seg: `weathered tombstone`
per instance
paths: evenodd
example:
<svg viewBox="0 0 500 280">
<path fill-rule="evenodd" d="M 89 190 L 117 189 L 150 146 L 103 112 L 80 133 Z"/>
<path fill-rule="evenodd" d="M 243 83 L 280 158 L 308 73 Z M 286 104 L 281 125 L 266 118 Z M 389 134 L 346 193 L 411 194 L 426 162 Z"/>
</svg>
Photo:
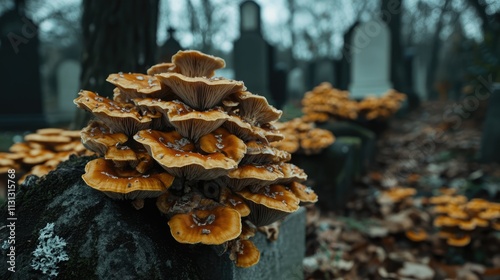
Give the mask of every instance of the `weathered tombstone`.
<svg viewBox="0 0 500 280">
<path fill-rule="evenodd" d="M 351 46 L 352 39 L 354 34 L 354 30 L 361 24 L 357 22 L 350 27 L 343 37 L 344 41 L 344 44 L 342 48 L 342 58 L 337 62 L 338 76 L 338 88 L 342 90 L 348 90 L 351 80 L 352 57 L 355 50 L 353 46 Z"/>
<path fill-rule="evenodd" d="M 422 57 L 419 56 L 414 59 L 412 74 L 413 75 L 414 87 L 417 95 L 419 96 L 420 100 L 426 100 L 427 98 L 426 81 L 426 66 Z"/>
<path fill-rule="evenodd" d="M 312 87 L 316 86 L 323 82 L 328 82 L 332 84 L 334 86 L 336 86 L 337 82 L 335 78 L 336 76 L 335 65 L 333 60 L 327 59 L 319 59 L 313 63 L 312 70 Z"/>
<path fill-rule="evenodd" d="M 480 160 L 484 162 L 495 162 L 500 163 L 500 131 L 498 128 L 498 124 L 500 121 L 500 83 L 494 83 L 490 89 L 491 95 L 489 98 L 488 107 L 485 118 L 483 126 L 481 143 L 480 154 Z"/>
<path fill-rule="evenodd" d="M 286 90 L 287 80 L 287 71 L 285 65 L 282 63 L 278 63 L 275 67 L 271 73 L 270 86 L 272 98 L 274 102 L 272 105 L 279 109 L 281 109 L 287 100 L 287 94 Z"/>
<path fill-rule="evenodd" d="M 168 62 L 170 61 L 172 56 L 178 52 L 178 51 L 183 49 L 179 42 L 175 39 L 174 35 L 176 30 L 172 27 L 167 28 L 168 38 L 163 45 L 159 48 L 157 61 L 160 62 Z"/>
<path fill-rule="evenodd" d="M 270 78 L 273 64 L 272 59 L 273 54 L 271 45 L 265 41 L 261 33 L 261 16 L 260 7 L 255 1 L 244 1 L 240 6 L 240 37 L 235 41 L 233 55 L 235 79 L 244 81 L 249 91 L 266 97 L 271 104 L 273 103 L 272 96 L 270 90 Z"/>
<path fill-rule="evenodd" d="M 292 158 L 292 163 L 302 167 L 308 175 L 307 185 L 312 187 L 319 197 L 316 205 L 321 209 L 327 211 L 342 209 L 347 201 L 353 190 L 352 185 L 353 180 L 360 174 L 361 160 L 361 150 L 362 140 L 357 137 L 346 137 L 342 136 L 337 138 L 335 142 L 321 153 L 316 155 L 306 155 L 294 154 Z"/>
<path fill-rule="evenodd" d="M 57 109 L 55 122 L 69 123 L 72 119 L 75 113 L 77 107 L 73 105 L 73 101 L 76 96 L 79 89 L 79 81 L 81 69 L 80 63 L 74 60 L 65 60 L 58 66 L 56 75 L 57 79 Z"/>
<path fill-rule="evenodd" d="M 392 86 L 390 80 L 390 33 L 386 24 L 380 20 L 372 20 L 355 27 L 354 34 L 351 42 L 352 56 L 351 81 L 349 89 L 353 98 L 362 98 L 368 95 L 381 95 L 388 91 Z"/>
<path fill-rule="evenodd" d="M 288 99 L 292 104 L 296 105 L 300 105 L 301 100 L 307 90 L 305 82 L 304 73 L 301 67 L 295 67 L 288 73 L 287 84 Z"/>
<path fill-rule="evenodd" d="M 39 46 L 38 33 L 38 27 L 21 12 L 14 10 L 5 13 L 0 19 L 0 62 L 0 82 L 2 86 L 2 110 L 0 110 L 0 128 L 5 129 L 22 130 L 38 128 L 42 127 L 46 125 L 43 109 L 42 95 L 40 81 L 38 44 Z M 22 8 L 16 7 L 18 11 L 22 11 Z"/>
</svg>

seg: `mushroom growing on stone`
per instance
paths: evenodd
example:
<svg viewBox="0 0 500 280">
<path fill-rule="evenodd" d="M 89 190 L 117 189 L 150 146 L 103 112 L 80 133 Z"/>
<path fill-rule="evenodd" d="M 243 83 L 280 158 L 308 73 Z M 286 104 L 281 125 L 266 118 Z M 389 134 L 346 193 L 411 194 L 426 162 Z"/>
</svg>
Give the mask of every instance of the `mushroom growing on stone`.
<svg viewBox="0 0 500 280">
<path fill-rule="evenodd" d="M 147 73 L 111 74 L 106 80 L 116 86 L 112 99 L 105 98 L 89 91 L 81 91 L 74 102 L 78 107 L 91 112 L 96 118 L 82 132 L 82 144 L 97 153 L 98 158 L 87 163 L 85 173 L 82 177 L 89 186 L 102 192 L 114 199 L 134 200 L 135 207 L 139 208 L 149 202 L 143 198 L 156 197 L 156 208 L 167 218 L 172 236 L 180 243 L 213 245 L 224 244 L 229 249 L 231 257 L 239 267 L 250 267 L 259 261 L 260 253 L 250 240 L 255 231 L 247 230 L 247 225 L 258 226 L 268 225 L 298 210 L 301 204 L 313 203 L 318 199 L 313 190 L 301 184 L 308 178 L 303 170 L 288 162 L 292 159 L 290 153 L 270 145 L 284 137 L 275 125 L 283 113 L 268 103 L 266 98 L 252 94 L 242 82 L 215 76 L 215 71 L 225 66 L 225 60 L 196 51 L 190 50 L 176 53 L 170 62 L 161 63 L 150 68 Z"/>
</svg>

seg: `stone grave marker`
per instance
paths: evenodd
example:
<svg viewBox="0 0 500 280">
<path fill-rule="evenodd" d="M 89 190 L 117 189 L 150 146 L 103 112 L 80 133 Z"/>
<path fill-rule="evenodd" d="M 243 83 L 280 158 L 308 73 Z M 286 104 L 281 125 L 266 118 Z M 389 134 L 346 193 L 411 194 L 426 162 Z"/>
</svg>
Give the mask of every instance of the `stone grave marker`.
<svg viewBox="0 0 500 280">
<path fill-rule="evenodd" d="M 287 85 L 288 99 L 291 103 L 295 105 L 299 105 L 304 95 L 307 90 L 303 71 L 301 67 L 296 67 L 289 71 L 287 81 Z"/>
<path fill-rule="evenodd" d="M 182 50 L 182 46 L 180 44 L 175 38 L 175 29 L 172 27 L 167 28 L 168 38 L 163 45 L 159 47 L 158 53 L 157 62 L 168 62 L 170 61 L 172 56 L 176 54 L 179 50 Z"/>
<path fill-rule="evenodd" d="M 494 83 L 490 89 L 491 93 L 489 98 L 487 111 L 483 126 L 481 143 L 480 152 L 480 161 L 488 163 L 493 162 L 500 163 L 500 130 L 498 129 L 498 125 L 500 121 L 500 83 Z"/>
<path fill-rule="evenodd" d="M 233 57 L 235 80 L 244 80 L 246 86 L 250 92 L 264 96 L 268 99 L 269 103 L 273 105 L 273 100 L 270 89 L 270 79 L 272 70 L 271 65 L 273 65 L 272 58 L 272 48 L 270 44 L 265 41 L 261 33 L 261 16 L 260 7 L 255 1 L 244 1 L 240 6 L 240 37 L 234 43 Z"/>
<path fill-rule="evenodd" d="M 362 98 L 368 95 L 374 95 L 379 96 L 383 94 L 392 87 L 390 80 L 390 32 L 386 24 L 380 20 L 372 20 L 365 23 L 361 24 L 355 28 L 351 43 L 352 56 L 351 81 L 349 88 L 352 98 Z"/>
<path fill-rule="evenodd" d="M 323 82 L 327 82 L 331 83 L 334 87 L 336 86 L 337 82 L 335 78 L 336 74 L 335 69 L 335 65 L 333 60 L 325 59 L 319 59 L 313 63 L 312 72 L 312 87 L 314 87 L 318 85 Z"/>
<path fill-rule="evenodd" d="M 80 62 L 73 60 L 67 60 L 62 62 L 61 62 L 57 69 L 56 77 L 57 83 L 57 105 L 56 120 L 50 122 L 62 122 L 67 123 L 71 122 L 77 108 L 73 103 L 74 97 L 75 99 L 79 90 L 79 82 L 81 70 Z"/>
<path fill-rule="evenodd" d="M 39 55 L 38 48 L 39 44 L 38 35 L 38 27 L 29 19 L 25 15 L 14 10 L 11 10 L 2 15 L 0 19 L 0 81 L 2 85 L 2 110 L 0 110 L 0 129 L 25 130 L 39 128 L 45 126 L 45 120 L 40 80 L 39 61 Z"/>
</svg>

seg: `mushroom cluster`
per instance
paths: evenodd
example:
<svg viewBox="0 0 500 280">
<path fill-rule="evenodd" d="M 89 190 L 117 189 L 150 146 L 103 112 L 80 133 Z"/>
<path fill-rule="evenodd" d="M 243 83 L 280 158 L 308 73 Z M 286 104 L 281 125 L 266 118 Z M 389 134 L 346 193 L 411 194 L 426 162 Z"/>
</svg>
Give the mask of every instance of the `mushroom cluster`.
<svg viewBox="0 0 500 280">
<path fill-rule="evenodd" d="M 9 151 L 0 153 L 0 174 L 6 174 L 9 169 L 16 169 L 16 174 L 23 174 L 18 181 L 19 184 L 23 182 L 27 176 L 32 174 L 40 177 L 48 173 L 56 167 L 61 162 L 69 158 L 70 154 L 81 155 L 89 153 L 82 144 L 80 140 L 80 130 L 68 130 L 60 128 L 43 128 L 35 131 L 24 136 L 23 141 L 15 143 L 9 147 Z"/>
<path fill-rule="evenodd" d="M 317 128 L 314 122 L 308 122 L 303 120 L 303 118 L 296 118 L 286 122 L 276 122 L 275 126 L 286 137 L 281 141 L 274 142 L 270 145 L 286 152 L 293 154 L 293 153 L 309 155 L 318 154 L 330 145 L 334 143 L 335 139 L 333 133 L 325 129 Z"/>
<path fill-rule="evenodd" d="M 330 118 L 355 120 L 358 116 L 358 111 L 357 102 L 351 99 L 348 91 L 343 91 L 333 87 L 329 82 L 323 82 L 315 87 L 310 91 L 306 92 L 301 102 L 302 104 L 302 111 L 304 114 L 305 121 L 324 122 Z"/>
<path fill-rule="evenodd" d="M 367 120 L 384 120 L 389 118 L 395 114 L 399 110 L 401 106 L 403 101 L 406 100 L 406 95 L 395 90 L 391 89 L 385 93 L 380 97 L 368 96 L 358 102 L 358 112 L 359 116 Z"/>
<path fill-rule="evenodd" d="M 95 118 L 82 131 L 81 139 L 84 146 L 98 154 L 98 158 L 89 162 L 86 166 L 83 178 L 87 185 L 104 193 L 114 199 L 129 199 L 137 209 L 142 208 L 146 198 L 154 198 L 158 209 L 168 220 L 171 234 L 177 242 L 191 244 L 226 245 L 231 258 L 238 267 L 249 267 L 259 262 L 260 253 L 250 239 L 255 233 L 257 228 L 271 224 L 298 210 L 301 205 L 314 203 L 318 198 L 313 190 L 302 184 L 308 177 L 303 170 L 289 162 L 291 154 L 270 145 L 285 138 L 273 125 L 283 113 L 267 103 L 266 98 L 249 92 L 242 81 L 237 81 L 215 76 L 215 70 L 226 67 L 223 59 L 192 50 L 175 53 L 171 61 L 153 66 L 146 73 L 110 74 L 106 80 L 116 86 L 112 100 L 90 91 L 82 90 L 74 101 L 77 106 L 92 113 Z"/>
<path fill-rule="evenodd" d="M 479 198 L 475 198 L 468 200 L 466 196 L 450 193 L 446 193 L 436 196 L 430 197 L 427 202 L 432 208 L 432 212 L 434 215 L 433 224 L 435 228 L 439 229 L 438 236 L 444 240 L 449 246 L 462 247 L 470 244 L 473 239 L 481 240 L 483 235 L 493 231 L 500 231 L 500 203 L 491 202 L 487 200 Z"/>
<path fill-rule="evenodd" d="M 302 106 L 303 117 L 305 121 L 324 122 L 332 118 L 342 120 L 354 120 L 358 119 L 371 120 L 386 120 L 397 112 L 406 98 L 405 94 L 396 91 L 392 89 L 385 93 L 380 97 L 368 96 L 358 101 L 351 98 L 349 92 L 340 90 L 335 88 L 328 82 L 323 82 L 310 91 L 306 92 L 301 102 Z"/>
</svg>

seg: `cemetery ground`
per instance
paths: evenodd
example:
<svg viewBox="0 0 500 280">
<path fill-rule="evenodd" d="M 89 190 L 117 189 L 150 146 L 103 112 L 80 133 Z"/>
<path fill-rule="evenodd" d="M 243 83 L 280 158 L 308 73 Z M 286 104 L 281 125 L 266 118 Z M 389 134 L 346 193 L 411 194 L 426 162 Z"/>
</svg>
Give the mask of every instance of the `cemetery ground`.
<svg viewBox="0 0 500 280">
<path fill-rule="evenodd" d="M 500 279 L 500 229 L 497 224 L 481 226 L 477 223 L 471 223 L 472 214 L 459 217 L 460 209 L 471 210 L 472 205 L 481 202 L 500 202 L 500 166 L 496 164 L 483 164 L 477 161 L 484 110 L 476 110 L 469 118 L 456 122 L 447 122 L 442 113 L 453 103 L 429 102 L 404 117 L 391 120 L 387 129 L 379 136 L 375 160 L 363 177 L 354 184 L 354 192 L 344 207 L 337 211 L 320 210 L 315 207 L 308 208 L 307 217 L 306 257 L 304 261 L 304 279 Z M 448 224 L 438 223 L 448 217 Z"/>
</svg>

